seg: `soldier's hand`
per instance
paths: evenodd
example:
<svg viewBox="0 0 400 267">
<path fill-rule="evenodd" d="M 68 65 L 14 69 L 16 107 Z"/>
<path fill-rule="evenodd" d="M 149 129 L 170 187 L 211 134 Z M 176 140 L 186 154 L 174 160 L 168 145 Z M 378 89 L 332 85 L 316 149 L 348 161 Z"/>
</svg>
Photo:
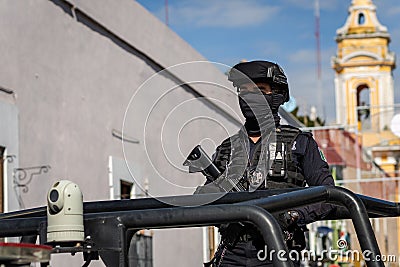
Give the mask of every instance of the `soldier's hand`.
<svg viewBox="0 0 400 267">
<path fill-rule="evenodd" d="M 279 214 L 277 220 L 278 218 L 278 222 L 282 229 L 285 230 L 289 228 L 289 227 L 293 225 L 298 221 L 299 217 L 299 213 L 296 211 L 286 211 L 284 212 Z"/>
</svg>

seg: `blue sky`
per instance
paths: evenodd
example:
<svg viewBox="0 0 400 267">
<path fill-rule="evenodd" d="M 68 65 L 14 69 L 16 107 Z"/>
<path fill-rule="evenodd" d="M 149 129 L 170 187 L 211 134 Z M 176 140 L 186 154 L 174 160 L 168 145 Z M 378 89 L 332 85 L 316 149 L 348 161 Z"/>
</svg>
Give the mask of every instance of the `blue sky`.
<svg viewBox="0 0 400 267">
<path fill-rule="evenodd" d="M 307 113 L 313 105 L 319 106 L 317 94 L 315 19 L 315 0 L 309 0 L 206 0 L 168 0 L 169 27 L 209 60 L 232 66 L 241 60 L 265 59 L 277 62 L 283 67 L 289 79 L 291 94 L 296 100 L 302 114 Z M 343 26 L 346 20 L 351 0 L 320 0 L 320 35 L 322 63 L 322 100 L 324 108 L 321 112 L 329 123 L 334 123 L 335 117 L 334 72 L 331 68 L 330 59 L 336 52 L 336 45 L 335 38 L 337 29 Z M 400 58 L 400 0 L 374 0 L 377 10 L 377 15 L 381 24 L 387 27 L 391 37 L 390 49 Z M 162 21 L 165 22 L 165 0 L 136 0 Z M 393 72 L 395 80 L 395 103 L 400 103 L 400 62 L 399 67 Z"/>
</svg>

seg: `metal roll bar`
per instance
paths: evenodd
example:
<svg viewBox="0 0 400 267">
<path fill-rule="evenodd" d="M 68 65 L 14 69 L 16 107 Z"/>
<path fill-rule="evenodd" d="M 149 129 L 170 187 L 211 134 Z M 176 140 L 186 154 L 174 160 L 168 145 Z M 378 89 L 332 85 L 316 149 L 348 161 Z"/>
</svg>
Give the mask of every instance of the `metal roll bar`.
<svg viewBox="0 0 400 267">
<path fill-rule="evenodd" d="M 206 203 L 207 199 L 216 199 L 206 205 L 228 204 L 268 197 L 279 194 L 302 190 L 306 190 L 308 188 L 293 188 L 289 189 L 276 189 L 251 192 L 218 193 L 214 193 L 206 195 L 189 195 L 154 198 L 147 198 L 124 200 L 100 201 L 84 203 L 84 214 L 103 212 L 121 211 L 134 210 L 139 210 L 157 208 L 164 208 L 178 206 L 195 206 L 202 203 Z M 400 203 L 383 200 L 363 195 L 356 194 L 363 202 L 368 212 L 369 218 L 386 217 L 396 217 L 400 216 Z M 0 219 L 23 218 L 39 217 L 46 216 L 46 207 L 45 206 L 0 214 Z M 342 207 L 338 207 L 336 213 L 330 215 L 325 219 L 350 219 L 350 215 L 346 208 Z"/>
<path fill-rule="evenodd" d="M 241 204 L 256 205 L 261 207 L 271 212 L 298 207 L 319 202 L 326 202 L 341 205 L 347 209 L 354 226 L 362 251 L 369 251 L 369 254 L 373 260 L 367 262 L 367 267 L 373 267 L 384 266 L 383 262 L 379 259 L 382 259 L 379 247 L 364 204 L 358 196 L 349 190 L 337 187 L 321 186 L 312 187 L 297 191 L 269 197 L 264 199 L 252 200 L 244 202 Z"/>
<path fill-rule="evenodd" d="M 279 225 L 271 214 L 265 210 L 259 207 L 246 205 L 238 205 L 234 206 L 227 204 L 220 205 L 193 207 L 187 207 L 171 208 L 116 212 L 106 213 L 99 216 L 95 214 L 89 214 L 85 220 L 90 224 L 90 221 L 111 220 L 115 227 L 122 227 L 128 229 L 161 228 L 202 226 L 209 225 L 215 225 L 223 223 L 244 221 L 252 223 L 258 228 L 264 239 L 268 248 L 276 251 L 280 251 L 284 253 L 289 260 L 289 252 L 281 234 L 281 229 Z M 290 260 L 282 261 L 278 258 L 281 254 L 276 253 L 272 255 L 272 259 L 274 266 L 294 266 Z"/>
<path fill-rule="evenodd" d="M 336 214 L 331 214 L 328 219 L 348 218 L 352 219 L 362 251 L 370 251 L 371 258 L 380 259 L 380 251 L 368 216 L 375 217 L 399 216 L 399 203 L 391 202 L 355 194 L 348 190 L 338 187 L 319 186 L 298 189 L 258 191 L 250 193 L 246 192 L 184 196 L 163 197 L 156 199 L 148 198 L 131 200 L 90 202 L 84 203 L 85 217 L 85 224 L 89 225 L 103 217 L 110 221 L 115 217 L 120 218 L 122 227 L 135 228 L 184 227 L 198 225 L 203 225 L 220 223 L 213 216 L 225 221 L 249 220 L 248 217 L 237 217 L 236 209 L 256 213 L 247 207 L 251 206 L 259 212 L 258 206 L 270 212 L 276 212 L 307 205 L 324 202 L 339 205 Z M 39 234 L 43 229 L 43 224 L 47 221 L 43 218 L 29 217 L 45 213 L 45 207 L 6 214 L 0 217 L 0 236 L 11 236 Z M 367 261 L 367 267 L 385 266 L 381 261 Z M 205 206 L 193 207 L 201 203 L 205 203 L 207 199 L 217 199 Z M 209 218 L 202 217 L 199 213 L 200 211 L 208 214 Z M 269 232 L 267 240 L 276 235 Z M 154 212 L 165 215 L 165 217 L 159 216 Z M 279 246 L 279 242 L 275 240 L 275 246 Z M 175 207 L 179 204 L 187 207 Z M 222 215 L 218 213 L 223 210 Z M 180 218 L 172 218 L 176 216 Z"/>
</svg>

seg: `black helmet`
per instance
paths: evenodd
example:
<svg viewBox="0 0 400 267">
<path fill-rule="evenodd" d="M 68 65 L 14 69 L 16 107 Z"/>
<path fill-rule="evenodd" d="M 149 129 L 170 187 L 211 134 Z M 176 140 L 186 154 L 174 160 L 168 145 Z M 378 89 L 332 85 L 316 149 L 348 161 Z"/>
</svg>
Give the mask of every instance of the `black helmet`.
<svg viewBox="0 0 400 267">
<path fill-rule="evenodd" d="M 228 76 L 229 81 L 233 82 L 233 86 L 238 87 L 242 84 L 249 82 L 249 79 L 255 83 L 260 82 L 264 82 L 269 83 L 272 87 L 276 87 L 281 90 L 284 97 L 285 102 L 289 101 L 289 90 L 287 78 L 282 68 L 277 64 L 272 62 L 266 61 L 253 61 L 249 62 L 244 62 L 237 64 L 229 71 Z"/>
</svg>

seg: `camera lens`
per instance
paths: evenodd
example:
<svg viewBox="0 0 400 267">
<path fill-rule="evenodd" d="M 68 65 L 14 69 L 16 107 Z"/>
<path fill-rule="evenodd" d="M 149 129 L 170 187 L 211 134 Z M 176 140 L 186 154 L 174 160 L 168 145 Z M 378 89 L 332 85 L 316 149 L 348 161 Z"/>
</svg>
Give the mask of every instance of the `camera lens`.
<svg viewBox="0 0 400 267">
<path fill-rule="evenodd" d="M 59 194 L 57 190 L 52 190 L 50 193 L 50 199 L 52 202 L 56 202 L 59 198 Z"/>
</svg>

